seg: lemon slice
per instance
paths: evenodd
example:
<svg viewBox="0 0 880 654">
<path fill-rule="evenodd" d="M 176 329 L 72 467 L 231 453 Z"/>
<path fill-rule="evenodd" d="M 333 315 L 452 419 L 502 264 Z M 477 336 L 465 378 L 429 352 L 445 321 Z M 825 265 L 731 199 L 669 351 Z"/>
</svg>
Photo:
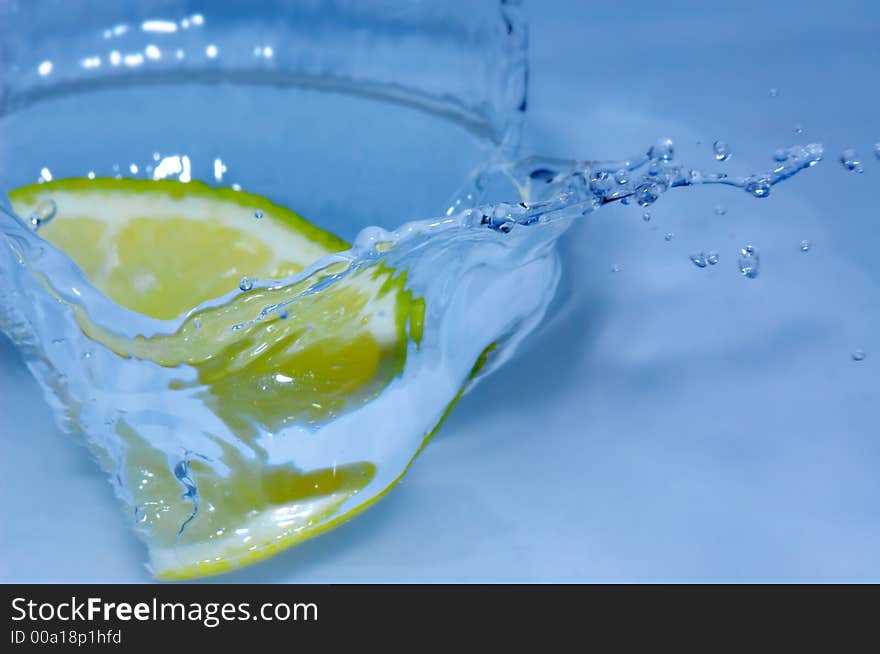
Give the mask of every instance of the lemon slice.
<svg viewBox="0 0 880 654">
<path fill-rule="evenodd" d="M 149 361 L 181 375 L 158 391 L 197 399 L 224 423 L 233 437 L 209 436 L 223 453 L 212 460 L 190 452 L 176 460 L 120 417 L 113 425 L 123 453 L 97 452 L 99 460 L 119 483 L 119 493 L 134 510 L 137 527 L 149 547 L 152 570 L 159 579 L 181 579 L 219 573 L 262 559 L 348 519 L 382 496 L 393 484 L 340 515 L 339 507 L 374 479 L 377 462 L 355 461 L 309 470 L 269 463 L 259 438 L 293 424 L 315 427 L 373 400 L 403 369 L 409 343 L 420 342 L 425 303 L 405 288 L 406 275 L 378 263 L 349 271 L 336 283 L 309 294 L 325 278 L 342 272 L 331 266 L 304 279 L 241 291 L 223 304 L 194 310 L 199 304 L 235 289 L 241 276 L 280 279 L 303 269 L 321 256 L 346 248 L 344 242 L 262 197 L 192 182 L 68 179 L 21 188 L 9 194 L 16 212 L 25 217 L 54 202 L 55 216 L 39 233 L 74 259 L 95 287 L 122 306 L 158 318 L 169 319 L 188 314 L 175 333 L 127 339 L 98 326 L 81 310 L 75 315 L 86 336 L 118 354 L 123 367 L 128 358 Z"/>
<path fill-rule="evenodd" d="M 257 195 L 226 189 L 216 189 L 195 181 L 186 184 L 173 180 L 98 179 L 64 179 L 22 187 L 9 194 L 14 208 L 21 217 L 39 214 L 44 207 L 54 206 L 55 218 L 40 228 L 40 235 L 70 255 L 94 286 L 122 306 L 157 319 L 174 319 L 206 300 L 221 296 L 238 286 L 242 277 L 275 279 L 289 277 L 328 253 L 347 250 L 347 243 L 309 223 L 294 212 Z"/>
</svg>

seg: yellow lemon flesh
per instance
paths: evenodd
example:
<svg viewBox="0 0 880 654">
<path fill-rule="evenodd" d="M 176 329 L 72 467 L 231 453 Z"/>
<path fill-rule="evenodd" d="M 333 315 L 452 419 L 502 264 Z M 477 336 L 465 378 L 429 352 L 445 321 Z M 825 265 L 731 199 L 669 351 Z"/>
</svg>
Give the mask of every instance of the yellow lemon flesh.
<svg viewBox="0 0 880 654">
<path fill-rule="evenodd" d="M 237 292 L 222 305 L 193 310 L 205 301 L 225 295 L 238 287 L 240 278 L 281 279 L 293 275 L 324 255 L 347 249 L 345 242 L 305 221 L 295 213 L 258 196 L 194 182 L 100 179 L 65 179 L 21 188 L 9 194 L 16 212 L 26 217 L 54 205 L 56 216 L 40 228 L 40 235 L 70 255 L 95 287 L 124 308 L 167 321 L 188 314 L 174 333 L 128 340 L 96 325 L 80 312 L 77 319 L 86 335 L 122 357 L 149 361 L 169 369 L 194 369 L 196 381 L 171 381 L 166 391 L 194 394 L 235 434 L 235 443 L 212 436 L 224 455 L 213 461 L 189 456 L 175 463 L 122 419 L 114 427 L 124 450 L 121 467 L 99 453 L 99 460 L 119 478 L 123 495 L 134 506 L 137 525 L 149 548 L 153 573 L 161 579 L 181 579 L 224 572 L 261 559 L 334 526 L 367 507 L 363 503 L 338 516 L 338 507 L 373 480 L 377 464 L 364 460 L 310 470 L 268 463 L 258 437 L 292 424 L 319 425 L 372 400 L 403 370 L 408 343 L 420 341 L 425 304 L 405 289 L 405 275 L 380 264 L 358 269 L 317 293 L 304 293 L 336 270 L 332 267 L 304 279 Z M 261 307 L 285 307 L 253 321 Z"/>
</svg>

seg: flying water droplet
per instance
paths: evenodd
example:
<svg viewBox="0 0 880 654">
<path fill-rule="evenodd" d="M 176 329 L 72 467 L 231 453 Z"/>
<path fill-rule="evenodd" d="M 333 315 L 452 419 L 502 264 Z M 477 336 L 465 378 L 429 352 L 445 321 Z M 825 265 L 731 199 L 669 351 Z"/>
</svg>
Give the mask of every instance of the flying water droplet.
<svg viewBox="0 0 880 654">
<path fill-rule="evenodd" d="M 202 325 L 202 322 L 200 318 L 196 318 L 194 321 L 194 327 L 197 329 L 201 329 Z"/>
<path fill-rule="evenodd" d="M 876 158 L 880 159 L 880 142 L 879 142 L 875 144 L 873 148 L 874 154 Z"/>
<path fill-rule="evenodd" d="M 725 141 L 721 140 L 716 140 L 713 145 L 714 154 L 716 161 L 727 161 L 731 157 L 731 153 L 728 145 Z"/>
<path fill-rule="evenodd" d="M 804 130 L 803 126 L 799 123 L 794 126 L 794 132 L 797 134 L 801 134 L 805 131 Z"/>
<path fill-rule="evenodd" d="M 714 209 L 714 213 L 719 216 L 723 216 L 727 213 L 727 209 L 723 205 L 717 204 Z"/>
<path fill-rule="evenodd" d="M 717 251 L 712 251 L 707 254 L 706 259 L 707 263 L 712 266 L 716 265 L 719 260 L 719 255 Z"/>
<path fill-rule="evenodd" d="M 779 89 L 774 87 L 769 90 L 769 94 L 771 98 L 775 98 L 778 97 L 779 91 L 777 90 Z"/>
<path fill-rule="evenodd" d="M 760 259 L 758 253 L 752 245 L 747 245 L 741 249 L 738 258 L 738 267 L 742 275 L 750 279 L 754 279 L 758 276 L 760 268 Z"/>
<path fill-rule="evenodd" d="M 264 213 L 262 210 L 258 209 L 254 212 L 254 218 L 258 220 L 262 219 L 264 217 Z"/>
<path fill-rule="evenodd" d="M 239 287 L 241 291 L 250 291 L 253 287 L 253 281 L 249 277 L 245 276 L 240 279 Z"/>
<path fill-rule="evenodd" d="M 611 268 L 611 272 L 613 273 L 617 273 L 620 272 L 621 268 L 619 264 L 614 264 Z"/>
<path fill-rule="evenodd" d="M 643 221 L 646 222 L 650 222 L 652 216 L 651 216 L 650 212 L 644 212 L 642 216 Z"/>
<path fill-rule="evenodd" d="M 800 250 L 803 252 L 807 252 L 811 249 L 811 245 L 810 241 L 806 240 L 802 240 L 800 244 Z"/>
<path fill-rule="evenodd" d="M 860 161 L 857 153 L 854 148 L 847 148 L 840 154 L 840 162 L 849 171 L 861 174 L 864 170 L 861 161 Z"/>
<path fill-rule="evenodd" d="M 670 232 L 667 232 L 664 237 L 665 241 L 669 242 L 670 241 L 674 238 L 674 233 Z"/>
<path fill-rule="evenodd" d="M 862 361 L 866 358 L 866 354 L 864 350 L 859 349 L 852 352 L 851 356 L 854 361 L 858 362 Z"/>
<path fill-rule="evenodd" d="M 648 153 L 651 158 L 666 162 L 671 161 L 674 157 L 674 142 L 669 138 L 661 138 L 652 147 Z"/>
<path fill-rule="evenodd" d="M 705 253 L 701 252 L 694 254 L 690 255 L 690 259 L 692 263 L 696 266 L 700 268 L 707 268 L 708 262 Z"/>
</svg>

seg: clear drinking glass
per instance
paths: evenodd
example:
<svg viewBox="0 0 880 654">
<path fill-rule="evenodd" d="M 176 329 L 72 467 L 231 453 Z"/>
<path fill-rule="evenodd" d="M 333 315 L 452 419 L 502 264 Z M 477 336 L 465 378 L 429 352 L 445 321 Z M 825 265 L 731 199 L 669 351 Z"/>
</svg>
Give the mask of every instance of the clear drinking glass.
<svg viewBox="0 0 880 654">
<path fill-rule="evenodd" d="M 500 148 L 514 148 L 526 94 L 525 36 L 514 7 L 494 1 L 477 2 L 333 1 L 274 0 L 261 3 L 160 0 L 132 3 L 110 3 L 93 0 L 15 0 L 3 3 L 0 43 L 0 192 L 34 182 L 44 173 L 54 177 L 108 176 L 149 177 L 159 174 L 239 186 L 295 208 L 302 215 L 347 239 L 367 225 L 396 226 L 402 219 L 434 216 L 473 170 Z"/>
</svg>

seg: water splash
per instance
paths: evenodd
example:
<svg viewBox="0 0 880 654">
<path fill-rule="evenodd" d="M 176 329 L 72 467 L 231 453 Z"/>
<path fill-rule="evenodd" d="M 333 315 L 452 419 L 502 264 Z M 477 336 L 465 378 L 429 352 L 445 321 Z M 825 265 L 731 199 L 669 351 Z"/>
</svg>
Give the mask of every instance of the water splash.
<svg viewBox="0 0 880 654">
<path fill-rule="evenodd" d="M 785 161 L 768 171 L 742 178 L 687 168 L 674 161 L 674 143 L 662 138 L 643 155 L 620 161 L 564 161 L 543 157 L 495 164 L 480 172 L 444 215 L 387 230 L 375 226 L 361 231 L 350 250 L 324 257 L 296 275 L 282 280 L 242 279 L 238 290 L 194 308 L 176 321 L 157 320 L 124 309 L 96 290 L 71 259 L 42 240 L 26 221 L 4 215 L 0 221 L 3 247 L 0 270 L 6 282 L 0 289 L 0 326 L 20 347 L 54 407 L 62 429 L 83 431 L 145 536 L 157 574 L 183 559 L 197 566 L 208 542 L 244 544 L 238 531 L 255 528 L 249 513 L 211 512 L 212 497 L 239 497 L 241 488 L 259 487 L 261 474 L 282 469 L 297 480 L 350 466 L 343 490 L 307 495 L 311 518 L 291 518 L 291 504 L 268 504 L 272 522 L 260 526 L 264 533 L 291 543 L 367 506 L 395 483 L 459 395 L 507 360 L 544 317 L 561 277 L 556 243 L 573 223 L 611 203 L 630 200 L 647 207 L 672 189 L 709 184 L 741 189 L 754 195 L 755 182 L 769 189 L 822 159 L 821 145 L 791 147 Z M 303 316 L 322 316 L 340 324 L 388 311 L 381 302 L 404 292 L 407 310 L 390 336 L 402 349 L 393 350 L 384 386 L 366 387 L 356 402 L 327 403 L 314 389 L 339 387 L 339 375 L 330 356 L 312 357 L 301 376 L 283 367 L 272 357 L 280 338 L 296 344 L 320 337 Z M 378 275 L 385 280 L 357 315 L 316 309 L 322 301 L 358 288 Z M 142 484 L 144 470 L 167 483 L 157 496 L 163 512 L 148 512 Z M 740 257 L 740 270 L 751 278 L 758 273 L 757 253 L 749 249 L 747 268 Z M 701 255 L 704 267 L 717 264 L 717 252 Z M 510 198 L 505 202 L 487 202 L 492 195 Z M 50 345 L 63 339 L 64 348 Z"/>
</svg>

